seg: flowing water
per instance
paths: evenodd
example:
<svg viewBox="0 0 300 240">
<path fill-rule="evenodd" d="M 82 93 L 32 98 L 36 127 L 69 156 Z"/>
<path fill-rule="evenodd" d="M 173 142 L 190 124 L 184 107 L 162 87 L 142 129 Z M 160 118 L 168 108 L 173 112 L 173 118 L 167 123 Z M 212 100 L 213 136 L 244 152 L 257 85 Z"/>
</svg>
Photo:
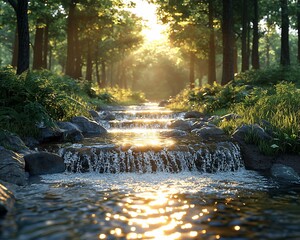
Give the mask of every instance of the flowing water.
<svg viewBox="0 0 300 240">
<path fill-rule="evenodd" d="M 84 143 L 61 147 L 57 152 L 64 157 L 68 170 L 64 173 L 44 176 L 40 179 L 33 179 L 30 185 L 21 189 L 16 195 L 17 201 L 17 210 L 1 220 L 0 239 L 121 239 L 293 239 L 300 239 L 300 185 L 281 185 L 266 177 L 252 171 L 245 170 L 238 145 L 226 140 L 217 142 L 201 141 L 195 136 L 172 137 L 167 127 L 170 120 L 183 117 L 181 113 L 176 113 L 148 104 L 115 111 L 116 120 L 104 123 L 109 130 L 108 134 L 102 137 L 86 139 Z"/>
</svg>

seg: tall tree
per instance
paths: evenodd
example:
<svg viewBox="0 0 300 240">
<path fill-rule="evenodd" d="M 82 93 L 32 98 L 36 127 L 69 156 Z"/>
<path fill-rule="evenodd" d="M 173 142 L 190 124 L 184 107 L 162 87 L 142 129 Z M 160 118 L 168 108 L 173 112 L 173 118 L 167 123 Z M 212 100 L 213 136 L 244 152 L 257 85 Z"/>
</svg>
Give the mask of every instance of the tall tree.
<svg viewBox="0 0 300 240">
<path fill-rule="evenodd" d="M 17 70 L 17 74 L 20 74 L 29 69 L 29 36 L 28 15 L 28 0 L 7 0 L 8 3 L 12 6 L 15 11 L 17 19 L 18 39 L 18 53 Z"/>
<path fill-rule="evenodd" d="M 233 43 L 234 39 L 233 28 L 233 11 L 232 0 L 223 0 L 223 8 L 222 23 L 223 45 L 223 71 L 221 84 L 224 85 L 228 83 L 229 81 L 234 80 L 234 47 Z"/>
<path fill-rule="evenodd" d="M 242 39 L 241 37 L 242 45 L 242 72 L 249 70 L 249 60 L 248 43 L 249 39 L 248 38 L 249 26 L 248 7 L 248 0 L 243 0 L 242 9 Z"/>
<path fill-rule="evenodd" d="M 281 10 L 281 52 L 280 63 L 282 66 L 286 66 L 290 65 L 290 61 L 289 44 L 289 25 L 288 6 L 288 0 L 280 0 Z"/>
<path fill-rule="evenodd" d="M 258 27 L 259 17 L 258 10 L 259 12 L 258 5 L 258 0 L 253 0 L 253 11 L 254 9 L 253 16 L 253 34 L 252 53 L 252 66 L 254 69 L 258 69 L 260 68 L 259 57 L 259 31 Z"/>
<path fill-rule="evenodd" d="M 298 42 L 298 52 L 297 59 L 299 64 L 300 62 L 300 0 L 298 0 L 297 3 L 297 26 Z"/>
<path fill-rule="evenodd" d="M 216 53 L 215 44 L 215 36 L 213 20 L 214 16 L 214 11 L 213 0 L 209 0 L 208 3 L 208 18 L 210 35 L 209 38 L 209 46 L 208 65 L 208 83 L 212 85 L 216 80 L 216 62 L 215 51 Z"/>
<path fill-rule="evenodd" d="M 70 0 L 69 5 L 69 10 L 67 22 L 67 50 L 66 71 L 66 75 L 68 75 L 71 77 L 75 77 L 75 75 L 76 69 L 75 71 L 76 63 L 76 54 L 75 54 L 77 50 L 75 45 L 77 36 L 77 29 L 76 18 L 75 14 L 77 1 L 75 0 Z"/>
</svg>

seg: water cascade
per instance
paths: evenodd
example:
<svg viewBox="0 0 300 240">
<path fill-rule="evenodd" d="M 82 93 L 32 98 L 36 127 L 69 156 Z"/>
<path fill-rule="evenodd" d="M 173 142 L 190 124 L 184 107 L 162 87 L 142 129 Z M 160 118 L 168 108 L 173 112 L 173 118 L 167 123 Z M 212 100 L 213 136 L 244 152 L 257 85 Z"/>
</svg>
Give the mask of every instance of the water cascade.
<svg viewBox="0 0 300 240">
<path fill-rule="evenodd" d="M 181 138 L 168 137 L 166 133 L 170 132 L 168 125 L 173 119 L 180 119 L 184 116 L 180 113 L 174 113 L 168 110 L 161 109 L 154 105 L 146 105 L 146 107 L 137 107 L 132 110 L 115 111 L 116 120 L 108 121 L 103 125 L 107 126 L 109 130 L 108 135 L 98 138 L 92 138 L 83 144 L 75 144 L 66 148 L 60 149 L 59 153 L 64 159 L 67 166 L 67 170 L 71 172 L 86 172 L 109 173 L 134 172 L 142 173 L 163 172 L 198 171 L 212 173 L 216 172 L 233 171 L 240 170 L 243 166 L 243 162 L 241 158 L 239 146 L 231 141 L 207 142 L 202 141 L 198 138 L 189 136 L 190 134 Z"/>
</svg>

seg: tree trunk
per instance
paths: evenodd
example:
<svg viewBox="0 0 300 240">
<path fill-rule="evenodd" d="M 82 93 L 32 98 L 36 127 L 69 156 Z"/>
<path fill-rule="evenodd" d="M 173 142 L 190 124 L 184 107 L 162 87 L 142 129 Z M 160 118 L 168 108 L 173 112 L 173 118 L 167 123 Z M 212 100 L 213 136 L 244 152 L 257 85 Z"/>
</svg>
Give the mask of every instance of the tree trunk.
<svg viewBox="0 0 300 240">
<path fill-rule="evenodd" d="M 193 89 L 195 86 L 195 53 L 191 51 L 190 54 L 190 74 L 189 78 L 190 82 L 190 89 Z"/>
<path fill-rule="evenodd" d="M 253 3 L 254 10 L 253 25 L 253 37 L 252 54 L 252 66 L 254 69 L 258 69 L 260 68 L 259 57 L 259 50 L 258 52 L 259 45 L 259 41 L 258 24 L 258 0 L 254 0 Z"/>
<path fill-rule="evenodd" d="M 70 3 L 68 16 L 67 23 L 67 51 L 66 70 L 66 75 L 70 75 L 68 76 L 73 77 L 75 76 L 75 62 L 76 64 L 75 55 L 75 51 L 78 49 L 75 49 L 75 40 L 74 42 L 75 36 L 75 30 L 77 26 L 73 23 L 77 22 L 75 20 L 75 16 L 76 2 L 73 0 L 71 0 Z"/>
<path fill-rule="evenodd" d="M 48 20 L 44 29 L 44 36 L 43 53 L 43 68 L 46 69 L 47 69 L 47 61 L 48 57 L 49 41 L 49 25 Z"/>
<path fill-rule="evenodd" d="M 29 36 L 28 15 L 28 0 L 18 0 L 17 2 L 13 0 L 7 0 L 14 9 L 16 13 L 17 20 L 18 38 L 18 53 L 17 70 L 17 74 L 20 74 L 29 69 Z"/>
<path fill-rule="evenodd" d="M 288 7 L 288 0 L 282 0 L 280 1 L 281 5 L 281 20 L 282 18 L 281 27 L 281 54 L 280 63 L 282 66 L 286 66 L 290 65 L 289 43 L 289 26 Z"/>
<path fill-rule="evenodd" d="M 101 81 L 100 77 L 99 66 L 98 59 L 96 59 L 95 62 L 96 73 L 96 77 L 97 83 L 99 88 L 101 88 Z"/>
<path fill-rule="evenodd" d="M 35 70 L 39 70 L 43 68 L 43 51 L 44 33 L 44 28 L 40 25 L 42 24 L 42 20 L 40 19 L 38 19 L 36 24 L 36 28 L 34 45 L 33 50 L 34 48 L 33 59 L 33 64 L 32 68 Z"/>
<path fill-rule="evenodd" d="M 208 84 L 212 85 L 216 80 L 216 68 L 215 49 L 215 36 L 213 22 L 214 11 L 213 4 L 212 0 L 209 0 L 208 4 L 209 12 L 209 27 L 210 31 L 209 46 L 209 54 L 208 59 L 209 57 L 208 64 Z"/>
<path fill-rule="evenodd" d="M 234 62 L 233 60 L 234 64 L 234 73 L 238 73 L 238 48 L 236 43 L 236 39 L 234 42 L 234 51 L 233 49 L 234 53 Z"/>
<path fill-rule="evenodd" d="M 233 40 L 234 40 L 233 33 L 233 15 L 232 0 L 223 0 L 223 11 L 222 22 L 223 44 L 223 71 L 221 84 L 224 85 L 228 83 L 229 81 L 234 80 L 234 61 Z"/>
<path fill-rule="evenodd" d="M 89 80 L 87 81 L 92 82 L 92 65 L 93 67 L 92 60 L 92 56 L 90 43 L 88 43 L 87 59 L 86 66 L 86 80 Z"/>
<path fill-rule="evenodd" d="M 298 0 L 297 3 L 297 24 L 298 40 L 298 54 L 297 59 L 299 64 L 300 62 L 300 0 Z"/>
<path fill-rule="evenodd" d="M 15 37 L 13 47 L 13 55 L 11 64 L 13 67 L 17 67 L 18 57 L 18 31 L 16 26 Z"/>
<path fill-rule="evenodd" d="M 101 65 L 101 85 L 104 89 L 106 86 L 106 66 L 105 61 L 102 60 Z"/>
<path fill-rule="evenodd" d="M 242 40 L 241 38 L 242 44 L 242 72 L 249 70 L 249 54 L 247 46 L 247 41 L 249 41 L 248 36 L 249 27 L 248 8 L 248 0 L 243 0 L 242 11 Z"/>
</svg>

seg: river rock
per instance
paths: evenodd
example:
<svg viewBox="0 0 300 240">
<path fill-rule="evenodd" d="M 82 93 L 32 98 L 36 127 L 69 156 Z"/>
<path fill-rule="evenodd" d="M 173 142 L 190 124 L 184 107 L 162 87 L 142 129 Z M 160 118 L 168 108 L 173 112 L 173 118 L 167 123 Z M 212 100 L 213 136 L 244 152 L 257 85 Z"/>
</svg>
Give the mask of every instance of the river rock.
<svg viewBox="0 0 300 240">
<path fill-rule="evenodd" d="M 96 122 L 98 122 L 100 120 L 100 116 L 98 112 L 94 110 L 89 110 L 90 115 L 91 115 Z"/>
<path fill-rule="evenodd" d="M 187 136 L 187 132 L 183 131 L 184 130 L 172 129 L 171 131 L 167 131 L 161 132 L 161 135 L 165 137 L 172 137 L 174 138 L 183 137 Z"/>
<path fill-rule="evenodd" d="M 252 124 L 254 125 L 243 125 L 234 132 L 232 136 L 233 138 L 234 139 L 238 141 L 244 140 L 246 135 L 251 133 L 256 135 L 256 136 L 258 139 L 268 141 L 272 139 L 272 138 L 268 133 L 267 134 L 263 128 L 256 124 Z"/>
<path fill-rule="evenodd" d="M 221 129 L 217 127 L 213 126 L 205 126 L 199 129 L 195 129 L 191 131 L 196 134 L 198 136 L 204 139 L 225 135 L 225 132 Z"/>
<path fill-rule="evenodd" d="M 0 147 L 0 179 L 3 181 L 19 185 L 25 185 L 27 182 L 27 177 L 25 171 L 25 162 L 23 157 L 19 154 L 10 150 L 8 150 L 2 147 Z"/>
<path fill-rule="evenodd" d="M 100 119 L 103 120 L 109 121 L 114 120 L 116 119 L 115 115 L 109 112 L 102 112 L 100 115 Z"/>
<path fill-rule="evenodd" d="M 24 156 L 25 162 L 25 170 L 30 173 L 29 174 L 33 176 L 36 175 L 51 174 L 56 173 L 60 173 L 65 171 L 65 166 L 63 158 L 55 154 L 50 153 L 46 152 L 39 152 L 37 153 L 29 154 Z"/>
<path fill-rule="evenodd" d="M 190 131 L 191 129 L 191 122 L 179 119 L 180 120 L 175 120 L 170 122 L 168 125 L 169 128 L 180 130 L 186 131 Z"/>
<path fill-rule="evenodd" d="M 63 140 L 65 141 L 69 141 L 73 143 L 79 142 L 83 140 L 84 137 L 80 129 L 74 124 L 70 122 L 57 122 L 57 124 L 63 131 Z"/>
<path fill-rule="evenodd" d="M 92 121 L 87 118 L 83 116 L 79 116 L 77 117 L 73 117 L 71 121 L 73 123 L 81 130 L 83 134 L 88 134 L 95 135 L 107 133 L 107 130 L 96 122 L 94 121 Z"/>
<path fill-rule="evenodd" d="M 0 131 L 0 146 L 2 146 L 7 149 L 11 150 L 15 152 L 22 153 L 27 153 L 30 151 L 29 149 L 21 139 L 18 135 L 11 133 L 7 131 Z"/>
<path fill-rule="evenodd" d="M 296 171 L 292 168 L 288 166 L 281 164 L 274 164 L 271 168 L 271 173 L 273 177 L 283 180 L 291 182 L 300 182 L 300 178 Z"/>
<path fill-rule="evenodd" d="M 63 140 L 63 131 L 59 128 L 55 126 L 56 127 L 42 127 L 40 128 L 40 132 L 41 132 L 39 141 L 42 143 L 55 142 L 59 142 Z"/>
<path fill-rule="evenodd" d="M 199 129 L 203 127 L 215 127 L 217 126 L 213 124 L 205 121 L 197 121 L 193 123 L 191 127 L 192 130 L 197 129 Z"/>
<path fill-rule="evenodd" d="M 6 213 L 13 210 L 15 202 L 15 198 L 13 194 L 7 187 L 2 184 L 0 184 L 0 218 L 6 215 Z"/>
<path fill-rule="evenodd" d="M 204 116 L 205 115 L 197 111 L 188 111 L 190 112 L 186 112 L 184 115 L 185 120 L 186 119 L 191 118 L 200 118 Z"/>
</svg>

